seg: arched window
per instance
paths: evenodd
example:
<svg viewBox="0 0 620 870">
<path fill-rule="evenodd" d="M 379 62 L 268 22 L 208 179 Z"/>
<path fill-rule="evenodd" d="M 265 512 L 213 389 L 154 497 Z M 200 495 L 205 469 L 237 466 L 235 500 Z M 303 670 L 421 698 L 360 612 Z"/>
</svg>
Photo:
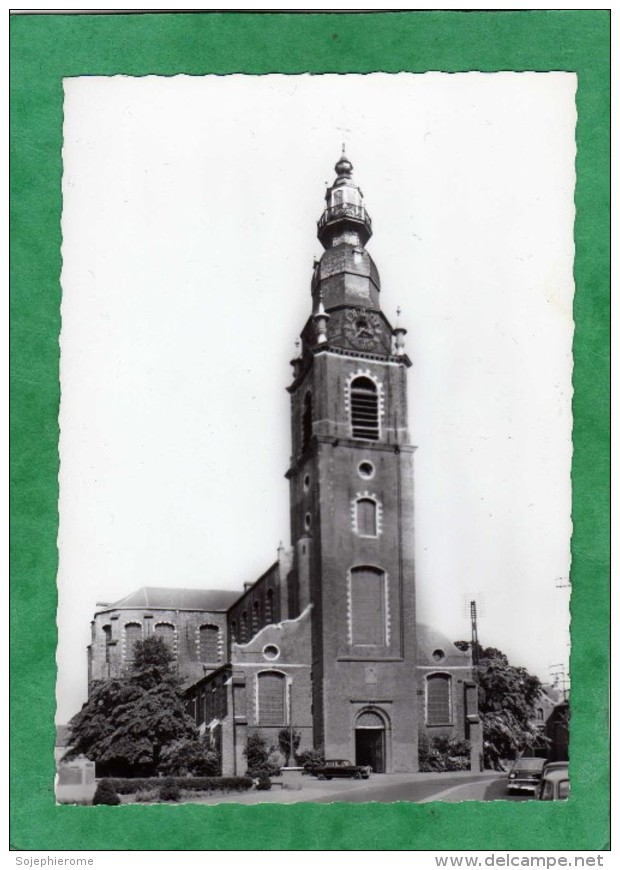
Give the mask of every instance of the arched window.
<svg viewBox="0 0 620 870">
<path fill-rule="evenodd" d="M 230 626 L 230 632 L 232 641 L 236 642 L 237 640 L 237 625 L 236 620 L 232 620 Z"/>
<path fill-rule="evenodd" d="M 312 406 L 312 396 L 309 390 L 304 397 L 302 420 L 302 450 L 304 452 L 309 445 L 311 439 L 312 433 L 313 411 Z"/>
<path fill-rule="evenodd" d="M 274 593 L 272 588 L 268 589 L 266 594 L 265 613 L 265 624 L 272 624 L 274 620 Z"/>
<path fill-rule="evenodd" d="M 240 626 L 240 635 L 239 642 L 242 644 L 246 643 L 248 639 L 248 621 L 247 612 L 244 610 L 241 615 Z"/>
<path fill-rule="evenodd" d="M 282 725 L 286 724 L 286 676 L 279 672 L 262 672 L 257 675 L 258 687 L 258 721 L 260 725 Z"/>
<path fill-rule="evenodd" d="M 426 721 L 428 725 L 444 725 L 451 724 L 452 718 L 451 691 L 451 677 L 447 674 L 433 674 L 428 677 L 426 683 Z"/>
<path fill-rule="evenodd" d="M 125 639 L 124 652 L 125 661 L 132 661 L 134 657 L 134 647 L 136 642 L 142 639 L 142 626 L 138 623 L 127 623 L 124 628 Z"/>
<path fill-rule="evenodd" d="M 356 505 L 357 513 L 356 519 L 357 523 L 357 531 L 359 535 L 370 537 L 377 537 L 377 504 L 374 499 L 368 498 L 359 498 Z"/>
<path fill-rule="evenodd" d="M 200 661 L 207 663 L 219 661 L 219 630 L 217 626 L 208 624 L 200 626 L 199 633 L 199 653 Z"/>
<path fill-rule="evenodd" d="M 360 376 L 353 379 L 350 388 L 350 408 L 352 436 L 356 438 L 375 441 L 379 440 L 379 406 L 377 388 L 374 382 L 368 377 Z"/>
<path fill-rule="evenodd" d="M 110 624 L 103 626 L 103 630 L 105 646 L 105 663 L 109 665 L 111 658 L 112 628 Z"/>
<path fill-rule="evenodd" d="M 159 623 L 154 626 L 154 636 L 162 639 L 168 646 L 171 651 L 174 652 L 175 638 L 175 629 L 173 625 L 169 623 Z"/>
<path fill-rule="evenodd" d="M 350 570 L 350 638 L 353 645 L 375 646 L 384 645 L 386 641 L 385 576 L 381 570 L 373 567 L 360 567 Z"/>
</svg>

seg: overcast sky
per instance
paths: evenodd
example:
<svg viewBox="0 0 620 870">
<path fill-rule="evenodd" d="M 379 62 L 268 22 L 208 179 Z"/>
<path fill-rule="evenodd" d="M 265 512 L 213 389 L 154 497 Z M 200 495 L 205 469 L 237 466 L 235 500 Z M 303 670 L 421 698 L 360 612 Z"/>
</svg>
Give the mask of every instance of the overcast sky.
<svg viewBox="0 0 620 870">
<path fill-rule="evenodd" d="M 575 100 L 576 76 L 567 73 L 425 74 L 329 76 L 89 77 L 65 80 L 62 278 L 58 721 L 67 721 L 86 697 L 86 649 L 95 602 L 115 600 L 144 585 L 240 589 L 274 562 L 279 541 L 289 544 L 287 467 L 290 451 L 289 396 L 294 343 L 309 313 L 312 260 L 322 252 L 315 229 L 343 140 L 374 223 L 369 248 L 382 276 L 381 304 L 389 319 L 401 305 L 409 355 L 410 428 L 415 445 L 416 547 L 419 618 L 456 640 L 470 636 L 465 602 L 474 597 L 482 610 L 478 636 L 547 681 L 551 664 L 568 664 L 568 589 L 556 587 L 569 577 Z"/>
</svg>

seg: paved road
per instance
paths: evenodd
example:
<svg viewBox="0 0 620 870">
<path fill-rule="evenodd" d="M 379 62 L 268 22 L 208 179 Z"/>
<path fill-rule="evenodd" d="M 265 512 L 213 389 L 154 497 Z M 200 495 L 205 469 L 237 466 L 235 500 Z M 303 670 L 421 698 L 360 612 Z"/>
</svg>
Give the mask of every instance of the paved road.
<svg viewBox="0 0 620 870">
<path fill-rule="evenodd" d="M 343 783 L 332 782 L 333 793 L 314 798 L 315 802 L 327 803 L 336 801 L 359 802 L 391 802 L 398 801 L 429 802 L 433 800 L 459 801 L 464 800 L 492 800 L 497 798 L 501 792 L 505 792 L 505 777 L 497 781 L 497 774 L 487 773 L 467 777 L 465 782 L 462 776 L 456 777 L 444 775 L 439 778 L 423 779 L 407 777 L 394 781 L 390 778 L 377 775 L 366 783 L 344 790 Z M 498 787 L 494 792 L 497 796 L 485 797 L 493 784 Z"/>
<path fill-rule="evenodd" d="M 454 774 L 395 774 L 375 775 L 366 781 L 348 780 L 319 781 L 311 777 L 304 777 L 303 788 L 298 791 L 275 788 L 269 792 L 249 792 L 238 795 L 200 799 L 199 803 L 239 803 L 243 804 L 315 802 L 330 803 L 338 801 L 351 802 L 392 802 L 399 801 L 422 802 L 439 801 L 458 802 L 468 800 L 484 801 L 497 800 L 524 800 L 527 796 L 511 796 L 506 793 L 506 775 L 493 772 L 473 774 L 463 772 Z"/>
</svg>

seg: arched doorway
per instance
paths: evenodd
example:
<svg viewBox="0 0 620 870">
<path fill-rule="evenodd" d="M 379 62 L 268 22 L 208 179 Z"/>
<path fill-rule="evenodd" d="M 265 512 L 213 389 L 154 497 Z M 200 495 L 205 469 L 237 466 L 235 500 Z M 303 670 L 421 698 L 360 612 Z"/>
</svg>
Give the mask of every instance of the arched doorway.
<svg viewBox="0 0 620 870">
<path fill-rule="evenodd" d="M 375 773 L 384 773 L 386 764 L 386 728 L 384 720 L 378 713 L 371 710 L 367 710 L 360 713 L 355 723 L 355 764 L 360 765 L 370 766 Z"/>
</svg>

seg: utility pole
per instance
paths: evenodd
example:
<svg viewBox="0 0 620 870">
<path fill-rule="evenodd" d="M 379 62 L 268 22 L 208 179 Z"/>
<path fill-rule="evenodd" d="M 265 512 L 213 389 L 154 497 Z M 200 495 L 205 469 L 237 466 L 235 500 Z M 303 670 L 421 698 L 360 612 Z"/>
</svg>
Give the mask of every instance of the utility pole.
<svg viewBox="0 0 620 870">
<path fill-rule="evenodd" d="M 472 660 L 474 666 L 478 666 L 479 656 L 479 649 L 477 625 L 477 611 L 476 600 L 471 600 L 470 605 L 471 632 L 472 642 L 471 640 Z"/>
</svg>

